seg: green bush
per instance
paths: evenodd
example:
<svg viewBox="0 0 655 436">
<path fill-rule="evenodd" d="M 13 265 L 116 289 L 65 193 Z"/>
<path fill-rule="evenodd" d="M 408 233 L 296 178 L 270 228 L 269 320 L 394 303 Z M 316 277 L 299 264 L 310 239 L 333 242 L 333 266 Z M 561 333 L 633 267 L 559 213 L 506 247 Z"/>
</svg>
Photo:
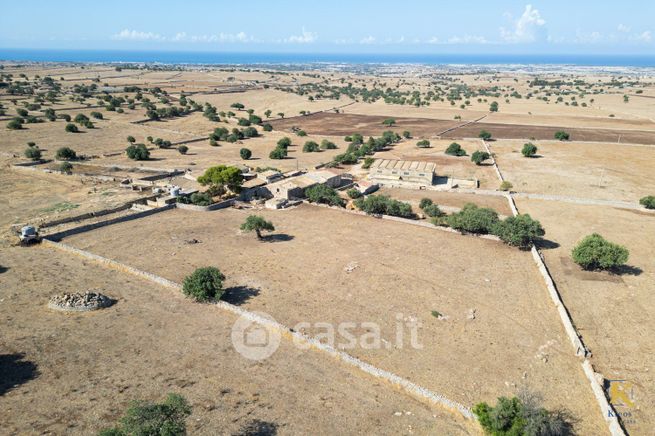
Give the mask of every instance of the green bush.
<svg viewBox="0 0 655 436">
<path fill-rule="evenodd" d="M 58 168 L 60 172 L 67 174 L 69 174 L 72 172 L 73 166 L 70 162 L 62 162 L 59 166 Z"/>
<path fill-rule="evenodd" d="M 103 114 L 99 112 L 95 111 L 90 113 L 91 117 L 102 120 L 103 118 Z"/>
<path fill-rule="evenodd" d="M 141 401 L 134 401 L 119 422 L 121 423 L 117 427 L 103 430 L 98 434 L 101 436 L 130 436 L 137 435 L 160 436 L 182 436 L 186 434 L 186 427 L 185 420 L 191 414 L 192 408 L 184 398 L 178 394 L 170 393 L 163 403 L 152 403 Z"/>
<path fill-rule="evenodd" d="M 218 165 L 207 169 L 203 174 L 196 179 L 201 185 L 206 186 L 206 185 L 228 187 L 231 191 L 235 192 L 239 190 L 243 182 L 243 177 L 239 168 L 232 166 Z"/>
<path fill-rule="evenodd" d="M 502 191 L 508 191 L 512 189 L 513 187 L 512 183 L 506 180 L 500 184 L 500 185 L 499 189 Z"/>
<path fill-rule="evenodd" d="M 277 141 L 277 147 L 283 148 L 286 149 L 292 144 L 291 139 L 287 137 L 284 137 Z"/>
<path fill-rule="evenodd" d="M 65 126 L 65 131 L 71 133 L 78 133 L 79 131 L 78 127 L 75 124 L 69 123 Z"/>
<path fill-rule="evenodd" d="M 445 223 L 454 229 L 466 232 L 484 234 L 492 233 L 494 227 L 499 221 L 497 212 L 492 209 L 486 208 L 481 208 L 476 205 L 471 203 L 466 203 L 461 211 L 450 215 L 445 218 Z"/>
<path fill-rule="evenodd" d="M 184 145 L 179 145 L 177 148 L 178 152 L 181 154 L 185 155 L 188 151 L 189 150 L 188 146 Z"/>
<path fill-rule="evenodd" d="M 318 184 L 310 187 L 305 190 L 305 194 L 310 202 L 328 204 L 332 206 L 339 206 L 343 207 L 345 205 L 345 201 L 339 196 L 337 191 L 332 188 L 322 184 Z"/>
<path fill-rule="evenodd" d="M 474 152 L 473 152 L 471 156 L 471 161 L 473 162 L 477 165 L 479 165 L 484 161 L 490 158 L 490 154 L 484 151 L 480 151 L 478 150 Z"/>
<path fill-rule="evenodd" d="M 455 142 L 452 142 L 448 147 L 445 152 L 446 154 L 454 156 L 464 156 L 467 154 L 465 150 L 461 147 L 461 145 Z"/>
<path fill-rule="evenodd" d="M 326 139 L 325 139 L 321 141 L 320 148 L 325 150 L 326 149 L 337 149 L 337 146 L 332 142 Z"/>
<path fill-rule="evenodd" d="M 360 191 L 354 188 L 351 188 L 346 192 L 350 199 L 356 199 L 362 197 L 363 195 Z"/>
<path fill-rule="evenodd" d="M 269 157 L 271 159 L 277 159 L 275 160 L 284 159 L 287 155 L 287 150 L 284 148 L 280 147 L 276 147 L 273 151 L 270 152 Z"/>
<path fill-rule="evenodd" d="M 590 270 L 608 270 L 622 265 L 627 262 L 629 255 L 629 251 L 623 246 L 609 242 L 597 233 L 593 233 L 582 240 L 572 251 L 572 257 L 575 262 L 585 269 Z"/>
<path fill-rule="evenodd" d="M 77 158 L 76 152 L 70 148 L 68 147 L 63 147 L 58 149 L 54 157 L 58 160 L 73 160 Z"/>
<path fill-rule="evenodd" d="M 492 138 L 492 134 L 489 132 L 485 130 L 481 130 L 478 136 L 482 139 L 486 141 L 490 140 Z"/>
<path fill-rule="evenodd" d="M 532 219 L 529 214 L 525 214 L 506 218 L 506 219 L 495 224 L 491 232 L 498 236 L 501 240 L 509 245 L 524 248 L 529 248 L 534 241 L 543 236 L 545 232 L 539 221 Z"/>
<path fill-rule="evenodd" d="M 42 156 L 42 152 L 39 148 L 34 146 L 31 146 L 26 149 L 24 153 L 25 157 L 34 161 L 36 161 L 40 160 Z"/>
<path fill-rule="evenodd" d="M 430 204 L 422 208 L 422 209 L 425 214 L 426 215 L 433 218 L 443 216 L 444 214 L 441 210 L 437 204 Z"/>
<path fill-rule="evenodd" d="M 430 141 L 426 139 L 425 139 L 417 142 L 417 147 L 422 148 L 429 148 L 430 146 Z"/>
<path fill-rule="evenodd" d="M 385 215 L 396 216 L 406 218 L 415 218 L 410 204 L 399 201 L 383 195 L 369 195 L 369 196 L 355 200 L 354 204 L 359 209 L 371 215 Z"/>
<path fill-rule="evenodd" d="M 213 300 L 219 300 L 223 294 L 223 282 L 226 278 L 216 267 L 202 267 L 196 269 L 193 273 L 185 278 L 183 284 L 183 293 L 188 297 L 192 298 L 196 301 L 201 302 Z"/>
<path fill-rule="evenodd" d="M 83 124 L 90 120 L 89 119 L 86 115 L 82 114 L 77 114 L 74 119 L 75 123 L 82 124 Z"/>
<path fill-rule="evenodd" d="M 304 130 L 299 130 L 296 132 L 297 136 L 303 137 L 308 135 L 307 134 Z"/>
<path fill-rule="evenodd" d="M 570 134 L 564 131 L 558 131 L 554 133 L 554 138 L 561 141 L 565 141 L 570 139 Z"/>
<path fill-rule="evenodd" d="M 362 165 L 362 169 L 369 169 L 375 160 L 374 158 L 370 157 L 366 157 Z"/>
<path fill-rule="evenodd" d="M 129 159 L 140 161 L 149 159 L 150 153 L 147 148 L 144 144 L 134 144 L 126 147 L 126 153 Z"/>
<path fill-rule="evenodd" d="M 302 152 L 318 152 L 319 150 L 319 144 L 314 141 L 307 141 L 303 146 Z"/>
<path fill-rule="evenodd" d="M 639 203 L 643 206 L 648 209 L 655 209 L 655 196 L 650 195 L 652 196 L 647 196 L 640 199 Z"/>
<path fill-rule="evenodd" d="M 243 160 L 247 160 L 251 158 L 252 156 L 252 151 L 247 148 L 241 148 L 240 151 L 240 156 Z"/>
<path fill-rule="evenodd" d="M 13 119 L 7 123 L 7 129 L 14 130 L 19 130 L 23 128 L 22 126 L 22 122 L 16 119 Z"/>
<path fill-rule="evenodd" d="M 265 132 L 269 132 L 273 130 L 273 128 L 271 124 L 270 123 L 266 123 L 264 124 L 263 125 L 263 129 Z"/>
<path fill-rule="evenodd" d="M 473 408 L 473 412 L 477 417 L 479 422 L 486 434 L 496 436 L 565 436 L 573 434 L 570 414 L 564 410 L 549 411 L 540 405 L 541 401 L 539 397 L 528 392 L 521 392 L 518 397 L 499 397 L 495 408 L 484 402 L 478 404 Z"/>
<path fill-rule="evenodd" d="M 537 151 L 537 146 L 530 142 L 529 143 L 525 143 L 522 149 L 521 153 L 522 153 L 524 157 L 533 157 L 536 155 Z"/>
<path fill-rule="evenodd" d="M 131 135 L 127 136 L 127 142 L 132 143 L 132 144 L 136 142 L 136 139 L 132 136 Z"/>
</svg>

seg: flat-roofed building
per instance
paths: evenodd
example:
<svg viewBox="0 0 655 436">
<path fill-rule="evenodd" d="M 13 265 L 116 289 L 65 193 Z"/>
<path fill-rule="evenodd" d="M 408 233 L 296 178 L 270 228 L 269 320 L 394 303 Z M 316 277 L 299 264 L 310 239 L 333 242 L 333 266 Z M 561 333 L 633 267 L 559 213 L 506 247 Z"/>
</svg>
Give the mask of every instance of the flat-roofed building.
<svg viewBox="0 0 655 436">
<path fill-rule="evenodd" d="M 369 179 L 380 184 L 410 184 L 420 186 L 429 186 L 433 184 L 436 166 L 434 163 L 417 161 L 394 160 L 388 159 L 376 159 L 369 169 Z"/>
</svg>

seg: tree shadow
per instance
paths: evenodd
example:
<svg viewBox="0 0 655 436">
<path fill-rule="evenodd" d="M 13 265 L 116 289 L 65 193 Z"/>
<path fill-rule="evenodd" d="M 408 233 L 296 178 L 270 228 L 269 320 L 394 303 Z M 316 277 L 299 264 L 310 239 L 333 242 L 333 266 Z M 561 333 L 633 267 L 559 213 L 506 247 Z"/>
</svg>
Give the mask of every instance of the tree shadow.
<svg viewBox="0 0 655 436">
<path fill-rule="evenodd" d="M 259 294 L 261 290 L 246 286 L 236 286 L 225 289 L 225 292 L 220 299 L 226 302 L 237 306 L 241 305 Z"/>
<path fill-rule="evenodd" d="M 623 265 L 614 268 L 610 271 L 612 274 L 619 275 L 625 275 L 638 276 L 640 275 L 644 272 L 641 268 L 633 266 L 627 265 Z"/>
<path fill-rule="evenodd" d="M 0 265 L 0 274 L 7 272 L 9 269 L 9 267 L 7 267 Z"/>
<path fill-rule="evenodd" d="M 12 354 L 0 354 L 0 373 L 2 376 L 0 379 L 0 396 L 4 395 L 5 393 L 18 386 L 36 378 L 39 374 L 37 367 L 37 365 L 30 361 L 23 361 L 24 355 L 25 354 L 16 353 Z"/>
<path fill-rule="evenodd" d="M 263 242 L 283 242 L 290 241 L 294 239 L 294 236 L 286 234 L 283 234 L 279 233 L 281 234 L 276 234 L 264 235 L 260 240 Z"/>
<path fill-rule="evenodd" d="M 554 241 L 553 241 L 546 239 L 540 239 L 535 241 L 535 245 L 540 249 L 547 249 L 545 250 L 551 249 L 555 249 L 561 246 L 560 245 L 560 244 Z"/>
<path fill-rule="evenodd" d="M 263 421 L 256 419 L 254 419 L 242 427 L 234 436 L 273 436 L 277 435 L 278 431 L 278 424 L 271 422 Z"/>
</svg>

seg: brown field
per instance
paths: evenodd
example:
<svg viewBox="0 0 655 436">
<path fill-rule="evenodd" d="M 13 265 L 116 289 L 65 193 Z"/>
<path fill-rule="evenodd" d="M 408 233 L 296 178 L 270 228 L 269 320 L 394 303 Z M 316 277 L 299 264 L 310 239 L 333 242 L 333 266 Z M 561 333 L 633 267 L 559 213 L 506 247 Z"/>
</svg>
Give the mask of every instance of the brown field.
<svg viewBox="0 0 655 436">
<path fill-rule="evenodd" d="M 655 148 L 601 143 L 588 143 L 549 141 L 536 141 L 539 157 L 529 159 L 522 156 L 521 149 L 525 141 L 500 140 L 489 144 L 506 179 L 511 181 L 516 191 L 534 193 L 638 202 L 640 198 L 655 192 L 655 181 L 651 176 L 655 163 Z"/>
<path fill-rule="evenodd" d="M 567 406 L 581 419 L 580 429 L 589 432 L 600 431 L 598 413 L 577 360 L 573 354 L 529 255 L 493 241 L 486 241 L 395 223 L 307 206 L 282 212 L 258 212 L 275 223 L 277 232 L 270 243 L 260 243 L 251 235 L 239 235 L 238 227 L 249 211 L 224 210 L 206 215 L 177 211 L 167 212 L 143 219 L 140 225 L 162 229 L 154 235 L 135 232 L 132 224 L 120 224 L 66 238 L 64 243 L 107 256 L 177 281 L 198 267 L 207 264 L 206 250 L 212 250 L 215 264 L 227 275 L 229 286 L 246 288 L 225 299 L 251 310 L 265 311 L 283 324 L 292 326 L 301 321 L 337 323 L 347 321 L 359 323 L 369 320 L 380 324 L 383 338 L 392 340 L 396 326 L 395 314 L 417 318 L 422 324 L 418 334 L 424 348 L 419 350 L 395 347 L 379 350 L 356 348 L 347 352 L 470 406 L 481 398 L 491 400 L 500 395 L 508 395 L 520 385 L 538 386 L 552 406 Z M 139 247 L 156 245 L 159 256 L 147 255 Z M 470 277 L 466 264 L 476 255 L 476 274 Z M 450 318 L 440 322 L 429 314 L 436 309 Z M 359 267 L 351 275 L 342 270 L 352 261 Z M 335 235 L 348 243 L 337 249 L 334 243 Z M 476 310 L 476 320 L 468 320 L 466 314 L 471 308 Z M 192 238 L 200 240 L 201 244 L 189 245 L 183 241 Z M 376 227 L 374 238 L 366 234 L 371 225 Z M 423 249 L 416 250 L 416 238 L 421 240 Z M 542 349 L 548 357 L 546 363 L 542 360 Z"/>
<path fill-rule="evenodd" d="M 254 362 L 241 357 L 230 344 L 230 328 L 237 317 L 210 305 L 197 305 L 166 289 L 46 248 L 8 249 L 9 260 L 3 259 L 0 286 L 2 324 L 8 327 L 0 341 L 3 378 L 0 387 L 0 419 L 6 434 L 96 434 L 100 429 L 113 425 L 134 399 L 162 400 L 168 391 L 183 394 L 193 407 L 193 414 L 187 422 L 191 434 L 233 434 L 246 425 L 257 420 L 274 425 L 281 434 L 320 433 L 427 433 L 470 434 L 476 429 L 451 413 L 427 407 L 399 392 L 313 351 L 300 351 L 286 341 L 266 362 Z M 45 306 L 51 295 L 72 290 L 83 291 L 89 289 L 99 290 L 118 300 L 113 307 L 96 313 L 66 314 L 50 310 Z"/>
<path fill-rule="evenodd" d="M 498 195 L 499 180 L 491 162 L 473 165 L 469 155 L 485 147 L 477 135 L 485 128 L 498 140 L 487 143 L 514 192 L 635 203 L 643 196 L 655 194 L 652 171 L 655 166 L 655 80 L 645 75 L 633 83 L 620 84 L 614 72 L 550 72 L 542 78 L 567 82 L 555 89 L 529 85 L 535 75 L 508 71 L 465 73 L 455 70 L 410 68 L 402 71 L 368 66 L 360 70 L 316 69 L 285 71 L 256 67 L 117 68 L 113 65 L 27 64 L 19 66 L 3 61 L 3 73 L 34 83 L 33 95 L 10 95 L 1 87 L 2 120 L 0 204 L 0 316 L 5 327 L 0 343 L 0 419 L 7 434 L 91 434 L 116 422 L 132 399 L 160 400 L 170 391 L 182 393 L 194 407 L 187 424 L 190 434 L 236 434 L 250 422 L 266 422 L 280 434 L 479 434 L 480 426 L 442 408 L 427 404 L 318 350 L 299 350 L 286 338 L 273 357 L 254 363 L 235 352 L 229 333 L 236 316 L 210 304 L 197 304 L 168 289 L 61 251 L 43 247 L 19 248 L 11 225 L 42 222 L 115 207 L 152 193 L 124 189 L 116 182 L 99 182 L 81 174 L 141 178 L 147 169 L 187 169 L 191 173 L 169 181 L 187 188 L 199 188 L 194 178 L 216 164 L 308 170 L 329 162 L 347 149 L 346 135 L 378 136 L 387 130 L 413 135 L 375 154 L 373 158 L 434 162 L 437 176 L 480 181 L 477 194 L 384 187 L 377 192 L 412 204 L 416 212 L 421 198 L 428 197 L 449 213 L 470 202 L 511 216 L 507 198 Z M 545 408 L 565 408 L 574 415 L 577 435 L 607 434 L 607 426 L 531 254 L 495 241 L 306 205 L 284 210 L 243 209 L 197 212 L 176 209 L 76 234 L 62 241 L 178 282 L 198 267 L 216 265 L 227 276 L 225 300 L 248 310 L 264 311 L 289 328 L 300 322 L 358 323 L 352 331 L 358 337 L 374 329 L 361 323 L 376 322 L 383 340 L 379 347 L 349 346 L 343 351 L 469 407 L 529 388 L 542 394 Z M 547 232 L 540 248 L 576 327 L 593 354 L 590 361 L 606 380 L 628 380 L 635 394 L 633 406 L 622 423 L 631 435 L 648 434 L 655 423 L 647 412 L 655 400 L 652 381 L 654 261 L 651 235 L 655 234 L 653 213 L 563 202 L 519 199 L 518 209 L 539 220 Z M 147 117 L 144 105 L 120 114 L 97 105 L 104 91 L 116 97 L 135 98 L 124 86 L 137 86 L 159 109 L 167 106 L 153 87 L 160 87 L 176 107 L 181 97 L 237 114 L 212 123 L 200 111 L 181 117 L 136 124 Z M 629 265 L 613 274 L 580 270 L 569 258 L 575 242 L 594 231 L 630 249 Z M 99 289 L 119 301 L 114 307 L 93 313 L 65 315 L 45 308 L 51 294 Z M 104 117 L 75 135 L 64 131 L 65 121 L 24 124 L 20 131 L 3 128 L 29 102 L 43 105 L 28 114 L 41 117 L 47 107 L 72 116 L 99 111 Z M 208 136 L 216 127 L 239 128 L 237 119 L 248 116 L 247 108 L 263 118 L 268 108 L 273 132 L 257 127 L 260 137 L 210 147 Z M 74 163 L 73 176 L 40 171 L 58 168 L 60 162 L 51 161 L 30 170 L 10 166 L 25 161 L 24 150 L 32 140 L 50 161 L 59 147 L 69 146 L 86 159 Z M 348 96 L 348 83 L 356 89 L 394 89 L 406 96 L 418 90 L 421 103 L 368 102 L 364 91 Z M 261 242 L 238 227 L 253 212 L 273 221 L 277 231 Z M 151 159 L 133 162 L 125 155 L 128 135 L 149 146 Z M 285 160 L 270 160 L 269 154 L 284 135 L 294 141 Z M 35 79 L 50 75 L 63 89 L 54 103 L 41 99 L 50 86 Z M 148 136 L 188 145 L 187 155 L 147 143 Z M 305 141 L 332 140 L 339 149 L 302 153 Z M 520 149 L 533 136 L 539 158 L 523 158 Z M 339 167 L 359 181 L 368 175 L 360 164 Z M 418 322 L 418 348 L 409 345 L 408 322 Z M 455 140 L 469 156 L 450 157 L 444 151 Z M 84 96 L 72 90 L 73 85 L 97 85 L 100 91 Z M 399 313 L 405 333 L 403 347 L 395 343 Z M 324 333 L 316 324 L 297 328 L 312 337 Z M 463 88 L 467 94 L 448 102 L 447 90 Z M 556 130 L 569 131 L 572 141 L 554 141 Z M 241 160 L 240 148 L 252 150 L 252 160 Z M 381 123 L 386 117 L 397 120 L 391 130 Z M 418 148 L 418 139 L 430 139 L 430 148 Z M 580 93 L 574 82 L 581 80 L 590 86 Z M 501 88 L 496 97 L 476 91 Z M 306 138 L 295 135 L 293 126 L 306 130 Z M 499 102 L 499 112 L 488 112 L 492 101 Z M 99 216 L 64 228 L 106 219 Z M 229 107 L 239 101 L 245 110 Z"/>
<path fill-rule="evenodd" d="M 565 205 L 554 202 L 531 200 L 518 200 L 518 207 L 521 212 L 530 214 L 541 221 L 547 233 L 547 238 L 560 246 L 544 251 L 545 259 L 557 285 L 585 342 L 593 354 L 592 362 L 609 379 L 625 379 L 635 386 L 635 407 L 626 410 L 633 413 L 634 423 L 628 424 L 630 434 L 648 434 L 655 423 L 648 409 L 655 401 L 655 395 L 652 389 L 654 382 L 652 372 L 655 353 L 651 332 L 655 329 L 651 309 L 655 304 L 655 260 L 651 235 L 655 234 L 655 221 L 651 214 L 597 206 Z M 594 232 L 599 233 L 609 240 L 624 245 L 630 250 L 629 267 L 621 274 L 582 271 L 570 258 L 571 251 L 576 243 L 585 236 Z"/>
</svg>

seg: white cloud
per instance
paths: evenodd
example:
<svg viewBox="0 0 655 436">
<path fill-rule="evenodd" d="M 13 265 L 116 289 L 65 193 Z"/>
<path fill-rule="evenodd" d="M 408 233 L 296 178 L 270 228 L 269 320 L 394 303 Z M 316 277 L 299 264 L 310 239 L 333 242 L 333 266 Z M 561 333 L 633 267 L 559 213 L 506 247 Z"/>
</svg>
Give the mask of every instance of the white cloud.
<svg viewBox="0 0 655 436">
<path fill-rule="evenodd" d="M 376 39 L 375 37 L 369 35 L 369 36 L 366 37 L 361 39 L 359 42 L 361 43 L 359 44 L 371 44 L 375 43 Z"/>
<path fill-rule="evenodd" d="M 465 35 L 463 36 L 454 36 L 447 39 L 447 44 L 484 44 L 488 43 L 485 37 L 481 36 L 469 35 Z"/>
<path fill-rule="evenodd" d="M 641 33 L 642 34 L 635 35 L 632 39 L 639 42 L 644 42 L 648 43 L 652 41 L 653 40 L 652 31 L 648 30 Z"/>
<path fill-rule="evenodd" d="M 317 39 L 317 34 L 312 32 L 307 31 L 303 26 L 301 35 L 294 35 L 284 39 L 283 42 L 288 43 L 306 44 L 315 42 Z"/>
<path fill-rule="evenodd" d="M 125 29 L 120 32 L 112 36 L 112 39 L 119 40 L 144 41 L 160 41 L 166 39 L 160 35 L 150 32 L 145 32 L 133 30 Z"/>
<path fill-rule="evenodd" d="M 600 32 L 596 31 L 589 33 L 585 33 L 577 29 L 576 36 L 574 41 L 575 43 L 590 44 L 594 44 L 603 41 L 603 36 Z"/>
<path fill-rule="evenodd" d="M 619 24 L 617 27 L 617 31 L 621 32 L 622 33 L 626 33 L 630 31 L 632 29 L 628 26 L 623 24 Z"/>
<path fill-rule="evenodd" d="M 439 44 L 440 40 L 436 37 L 434 36 L 432 37 L 425 42 L 428 44 Z"/>
<path fill-rule="evenodd" d="M 531 4 L 527 4 L 523 13 L 517 20 L 513 21 L 511 30 L 504 27 L 500 27 L 501 36 L 506 42 L 517 43 L 530 43 L 539 40 L 546 40 L 545 27 L 546 22 L 541 16 L 539 10 L 533 8 Z"/>
</svg>

